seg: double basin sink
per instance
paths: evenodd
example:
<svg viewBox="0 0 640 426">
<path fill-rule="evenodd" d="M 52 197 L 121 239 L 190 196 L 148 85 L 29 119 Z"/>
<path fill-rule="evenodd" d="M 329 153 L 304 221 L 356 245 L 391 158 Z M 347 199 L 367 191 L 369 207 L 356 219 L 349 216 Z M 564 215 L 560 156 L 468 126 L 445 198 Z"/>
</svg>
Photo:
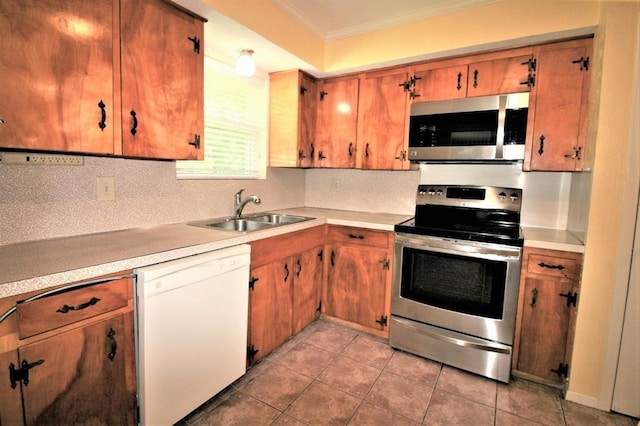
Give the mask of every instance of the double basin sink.
<svg viewBox="0 0 640 426">
<path fill-rule="evenodd" d="M 221 219 L 203 221 L 190 223 L 190 225 L 216 229 L 240 232 L 248 232 L 262 230 L 274 227 L 301 222 L 314 219 L 310 217 L 291 215 L 272 213 L 264 213 L 238 218 L 233 217 Z"/>
</svg>

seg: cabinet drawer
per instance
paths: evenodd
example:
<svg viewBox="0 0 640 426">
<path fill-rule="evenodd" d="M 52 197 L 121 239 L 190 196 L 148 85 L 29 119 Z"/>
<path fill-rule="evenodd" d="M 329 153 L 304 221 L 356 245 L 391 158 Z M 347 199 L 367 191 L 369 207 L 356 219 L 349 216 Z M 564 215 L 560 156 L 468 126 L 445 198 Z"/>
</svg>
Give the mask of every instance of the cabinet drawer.
<svg viewBox="0 0 640 426">
<path fill-rule="evenodd" d="M 327 240 L 332 243 L 347 244 L 355 244 L 383 248 L 389 248 L 389 232 L 383 231 L 378 231 L 361 228 L 337 226 L 329 226 L 328 235 Z"/>
<path fill-rule="evenodd" d="M 578 258 L 572 257 L 553 256 L 535 253 L 530 253 L 528 256 L 527 269 L 527 274 L 535 274 L 561 278 L 567 279 L 573 281 L 577 281 L 580 275 L 580 262 Z"/>
<path fill-rule="evenodd" d="M 126 306 L 129 298 L 129 288 L 132 284 L 129 277 L 62 293 L 27 302 L 18 302 L 16 308 L 19 337 L 23 339 L 32 336 Z"/>
</svg>

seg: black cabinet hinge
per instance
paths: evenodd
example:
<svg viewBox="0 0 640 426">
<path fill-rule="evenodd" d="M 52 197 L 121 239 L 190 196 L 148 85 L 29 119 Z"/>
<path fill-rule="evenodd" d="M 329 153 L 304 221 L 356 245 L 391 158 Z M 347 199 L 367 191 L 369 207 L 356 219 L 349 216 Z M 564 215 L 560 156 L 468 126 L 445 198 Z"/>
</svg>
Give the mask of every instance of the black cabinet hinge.
<svg viewBox="0 0 640 426">
<path fill-rule="evenodd" d="M 319 301 L 319 302 L 318 306 L 316 310 L 317 312 L 321 312 L 322 310 L 322 301 Z"/>
<path fill-rule="evenodd" d="M 194 36 L 195 37 L 188 37 L 188 40 L 192 41 L 194 46 L 194 51 L 196 54 L 200 54 L 200 39 Z"/>
<path fill-rule="evenodd" d="M 323 261 L 323 250 L 320 250 L 317 255 L 319 257 L 320 261 Z"/>
<path fill-rule="evenodd" d="M 308 89 L 306 87 L 302 86 L 300 86 L 300 95 L 303 96 L 304 96 L 306 92 Z"/>
<path fill-rule="evenodd" d="M 589 57 L 582 57 L 578 59 L 571 62 L 575 64 L 580 64 L 580 71 L 588 71 L 589 69 Z"/>
<path fill-rule="evenodd" d="M 386 327 L 388 323 L 388 317 L 385 315 L 383 315 L 378 319 L 374 321 L 379 324 L 383 327 Z"/>
<path fill-rule="evenodd" d="M 557 369 L 551 369 L 550 371 L 555 373 L 561 378 L 567 378 L 568 376 L 568 371 L 569 367 L 568 364 L 566 364 L 560 363 Z"/>
<path fill-rule="evenodd" d="M 252 345 L 251 345 L 247 347 L 247 361 L 250 363 L 252 363 L 255 356 L 259 351 Z"/>
<path fill-rule="evenodd" d="M 412 84 L 412 80 L 407 80 L 402 83 L 401 82 L 398 86 L 402 87 L 404 92 L 410 92 L 411 90 Z"/>
<path fill-rule="evenodd" d="M 320 96 L 320 101 L 323 101 L 325 97 L 328 93 L 329 92 L 322 91 L 321 90 L 319 94 Z"/>
<path fill-rule="evenodd" d="M 389 270 L 390 268 L 390 263 L 389 259 L 385 259 L 387 258 L 377 261 L 382 264 L 383 271 L 384 270 Z"/>
<path fill-rule="evenodd" d="M 259 278 L 255 277 L 251 277 L 249 281 L 249 289 L 252 290 L 254 289 L 254 286 L 257 281 L 259 281 Z"/>
<path fill-rule="evenodd" d="M 565 294 L 563 293 L 558 294 L 561 297 L 566 297 L 567 299 L 567 306 L 569 307 L 571 306 L 576 307 L 577 303 L 578 293 L 573 293 L 569 292 Z"/>
<path fill-rule="evenodd" d="M 11 387 L 14 389 L 17 387 L 17 383 L 21 381 L 24 386 L 27 386 L 29 382 L 29 370 L 44 363 L 42 359 L 29 364 L 26 360 L 23 360 L 19 369 L 16 369 L 14 364 L 12 362 L 9 366 L 9 371 Z"/>
</svg>

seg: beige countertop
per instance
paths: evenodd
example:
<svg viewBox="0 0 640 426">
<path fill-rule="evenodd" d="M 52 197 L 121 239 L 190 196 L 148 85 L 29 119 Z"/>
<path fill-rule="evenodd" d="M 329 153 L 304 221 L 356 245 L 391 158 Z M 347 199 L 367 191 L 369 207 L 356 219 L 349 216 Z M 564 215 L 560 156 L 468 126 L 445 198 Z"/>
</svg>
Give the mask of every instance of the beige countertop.
<svg viewBox="0 0 640 426">
<path fill-rule="evenodd" d="M 232 232 L 181 224 L 166 225 L 148 228 L 140 228 L 63 238 L 29 242 L 0 246 L 0 298 L 71 282 L 89 279 L 103 275 L 158 263 L 219 249 L 325 224 L 330 224 L 361 227 L 372 229 L 393 231 L 394 225 L 411 217 L 402 215 L 369 213 L 313 208 L 297 208 L 276 211 L 280 213 L 313 217 L 313 220 L 246 233 Z"/>
<path fill-rule="evenodd" d="M 547 228 L 522 227 L 525 241 L 524 242 L 524 247 L 532 247 L 580 253 L 584 253 L 584 245 L 582 241 L 566 230 L 551 229 Z"/>
</svg>

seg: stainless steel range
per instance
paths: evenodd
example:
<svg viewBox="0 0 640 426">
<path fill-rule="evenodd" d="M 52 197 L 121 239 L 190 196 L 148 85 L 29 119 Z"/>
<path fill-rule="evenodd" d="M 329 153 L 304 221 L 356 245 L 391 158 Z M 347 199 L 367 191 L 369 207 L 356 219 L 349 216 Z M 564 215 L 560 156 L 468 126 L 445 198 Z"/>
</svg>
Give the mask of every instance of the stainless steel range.
<svg viewBox="0 0 640 426">
<path fill-rule="evenodd" d="M 520 229 L 521 189 L 480 186 L 420 185 L 417 192 L 415 217 L 395 226 L 395 266 L 391 305 L 390 346 L 504 382 L 509 382 L 523 240 Z"/>
</svg>

